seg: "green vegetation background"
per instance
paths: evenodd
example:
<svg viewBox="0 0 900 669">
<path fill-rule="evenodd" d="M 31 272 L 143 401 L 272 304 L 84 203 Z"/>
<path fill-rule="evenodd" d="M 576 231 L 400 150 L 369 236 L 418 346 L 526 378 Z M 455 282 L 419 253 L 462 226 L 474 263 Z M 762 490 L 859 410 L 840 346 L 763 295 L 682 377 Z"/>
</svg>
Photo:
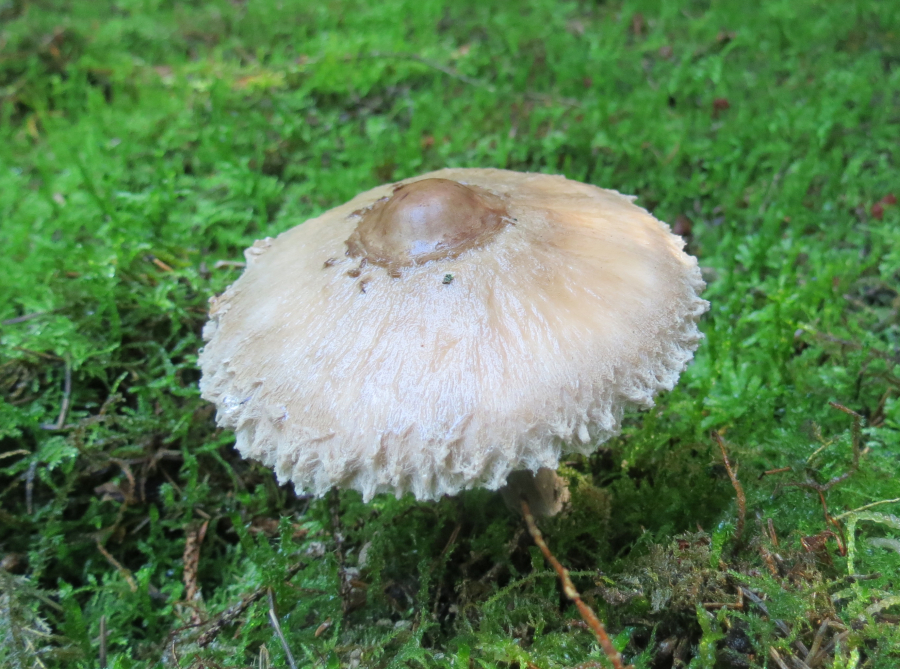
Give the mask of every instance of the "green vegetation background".
<svg viewBox="0 0 900 669">
<path fill-rule="evenodd" d="M 287 666 L 286 646 L 299 666 L 571 667 L 607 665 L 516 517 L 486 490 L 431 504 L 383 497 L 366 506 L 351 492 L 330 501 L 299 498 L 260 467 L 240 460 L 198 393 L 196 360 L 207 299 L 237 278 L 243 249 L 380 183 L 449 165 L 553 172 L 625 192 L 685 235 L 709 282 L 705 341 L 681 383 L 651 411 L 630 416 L 623 434 L 590 458 L 573 458 L 564 468 L 574 492 L 570 511 L 542 525 L 549 542 L 636 667 L 900 667 L 900 297 L 900 72 L 900 14 L 895 3 L 870 1 L 558 2 L 259 0 L 72 2 L 0 0 L 0 586 L 0 667 L 97 667 L 103 644 L 109 666 Z M 791 483 L 826 483 L 852 467 L 852 417 L 829 406 L 831 400 L 863 415 L 860 469 L 824 492 Z M 711 430 L 721 432 L 747 496 L 744 537 L 734 541 L 740 509 Z M 269 587 L 285 645 L 270 624 Z M 230 618 L 221 613 L 244 600 L 251 603 Z"/>
</svg>

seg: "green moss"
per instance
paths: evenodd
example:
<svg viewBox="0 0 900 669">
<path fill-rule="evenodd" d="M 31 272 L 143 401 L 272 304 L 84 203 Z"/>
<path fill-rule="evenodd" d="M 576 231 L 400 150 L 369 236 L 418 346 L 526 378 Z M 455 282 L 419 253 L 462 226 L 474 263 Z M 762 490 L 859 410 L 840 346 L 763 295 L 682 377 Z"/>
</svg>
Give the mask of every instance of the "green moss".
<svg viewBox="0 0 900 669">
<path fill-rule="evenodd" d="M 679 385 L 651 411 L 628 416 L 623 434 L 590 458 L 572 458 L 562 469 L 573 490 L 570 510 L 542 524 L 548 541 L 635 667 L 762 667 L 820 644 L 823 667 L 894 668 L 900 658 L 897 501 L 848 512 L 900 496 L 900 296 L 900 207 L 890 201 L 898 192 L 900 17 L 889 3 L 847 2 L 523 2 L 514 7 L 471 2 L 131 2 L 63 3 L 0 2 L 0 390 L 0 666 L 96 666 L 103 619 L 110 666 L 285 666 L 287 657 L 269 619 L 268 587 L 289 649 L 300 666 L 572 667 L 602 657 L 523 528 L 494 492 L 474 491 L 434 504 L 382 497 L 365 506 L 352 492 L 338 498 L 340 547 L 332 524 L 332 500 L 308 500 L 275 483 L 270 472 L 236 457 L 231 434 L 215 429 L 212 409 L 198 398 L 196 359 L 208 299 L 238 277 L 242 250 L 258 237 L 275 235 L 373 185 L 445 166 L 488 166 L 557 173 L 634 194 L 661 219 L 679 224 L 709 283 L 704 342 Z M 739 508 L 710 429 L 722 433 L 747 496 L 745 536 L 734 541 Z M 820 494 L 814 487 L 849 471 L 853 422 L 828 402 L 838 402 L 864 416 L 860 470 Z M 187 534 L 208 520 L 195 571 L 201 599 L 184 602 Z M 229 620 L 221 614 L 256 593 L 261 596 Z M 212 641 L 201 645 L 202 633 L 222 622 Z"/>
</svg>

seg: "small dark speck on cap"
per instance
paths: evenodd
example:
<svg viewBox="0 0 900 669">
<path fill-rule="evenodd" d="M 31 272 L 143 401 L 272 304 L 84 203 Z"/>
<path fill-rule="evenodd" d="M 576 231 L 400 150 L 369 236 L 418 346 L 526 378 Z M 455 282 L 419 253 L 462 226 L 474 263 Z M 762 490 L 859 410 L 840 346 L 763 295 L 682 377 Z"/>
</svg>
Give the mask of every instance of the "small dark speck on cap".
<svg viewBox="0 0 900 669">
<path fill-rule="evenodd" d="M 446 285 L 451 284 L 454 278 L 452 274 L 446 274 L 441 282 Z"/>
</svg>

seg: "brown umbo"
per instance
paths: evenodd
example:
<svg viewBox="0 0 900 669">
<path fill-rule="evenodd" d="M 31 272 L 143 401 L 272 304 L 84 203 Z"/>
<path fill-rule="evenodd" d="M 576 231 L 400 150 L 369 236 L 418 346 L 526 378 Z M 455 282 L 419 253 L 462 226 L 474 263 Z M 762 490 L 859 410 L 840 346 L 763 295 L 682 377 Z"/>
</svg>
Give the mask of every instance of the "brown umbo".
<svg viewBox="0 0 900 669">
<path fill-rule="evenodd" d="M 377 265 L 397 269 L 434 260 L 454 258 L 467 250 L 487 244 L 510 221 L 502 201 L 491 193 L 476 186 L 467 186 L 448 179 L 431 178 L 397 185 L 390 194 L 369 207 L 354 213 L 360 220 L 346 243 L 349 255 Z"/>
<path fill-rule="evenodd" d="M 333 486 L 358 489 L 367 501 L 378 492 L 412 493 L 421 500 L 477 486 L 498 489 L 514 470 L 555 470 L 563 453 L 588 453 L 617 432 L 626 406 L 652 406 L 655 393 L 673 388 L 701 339 L 696 323 L 709 304 L 697 296 L 704 285 L 695 259 L 682 252 L 683 241 L 625 195 L 554 176 L 485 169 L 447 169 L 373 189 L 276 237 L 258 241 L 246 253 L 247 267 L 242 277 L 212 302 L 200 359 L 202 396 L 216 403 L 218 424 L 235 430 L 238 451 L 273 467 L 280 481 L 293 481 L 298 490 L 322 495 Z"/>
</svg>

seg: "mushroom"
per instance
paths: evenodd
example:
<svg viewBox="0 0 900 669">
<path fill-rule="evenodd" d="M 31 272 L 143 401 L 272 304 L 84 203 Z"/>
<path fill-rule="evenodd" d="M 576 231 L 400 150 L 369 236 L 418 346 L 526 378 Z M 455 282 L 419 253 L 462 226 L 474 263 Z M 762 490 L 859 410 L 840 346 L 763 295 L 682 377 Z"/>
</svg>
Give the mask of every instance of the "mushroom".
<svg viewBox="0 0 900 669">
<path fill-rule="evenodd" d="M 626 195 L 554 176 L 492 169 L 445 169 L 373 189 L 276 237 L 258 241 L 246 251 L 247 269 L 221 296 L 212 299 L 200 360 L 202 396 L 216 404 L 218 425 L 235 430 L 238 452 L 274 468 L 280 482 L 292 481 L 298 491 L 322 495 L 334 486 L 359 490 L 366 501 L 382 491 L 429 500 L 474 487 L 501 488 L 514 470 L 552 471 L 539 476 L 551 511 L 560 505 L 553 477 L 563 453 L 588 453 L 617 433 L 626 406 L 652 407 L 655 393 L 673 388 L 702 338 L 696 323 L 709 305 L 697 295 L 705 286 L 695 259 L 682 251 L 683 241 Z"/>
</svg>

